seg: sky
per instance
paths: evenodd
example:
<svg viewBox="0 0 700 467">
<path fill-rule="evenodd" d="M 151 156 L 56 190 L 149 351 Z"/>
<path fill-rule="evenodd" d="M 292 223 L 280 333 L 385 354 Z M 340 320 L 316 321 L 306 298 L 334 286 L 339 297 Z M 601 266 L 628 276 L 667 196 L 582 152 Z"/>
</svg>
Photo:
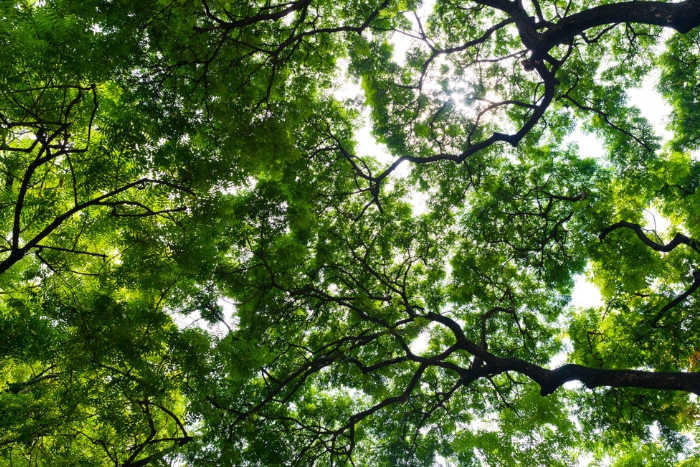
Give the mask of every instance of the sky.
<svg viewBox="0 0 700 467">
<path fill-rule="evenodd" d="M 628 91 L 629 102 L 639 108 L 642 114 L 653 126 L 655 130 L 665 141 L 671 136 L 666 127 L 672 108 L 654 88 L 660 76 L 654 73 L 645 79 L 639 88 L 634 88 Z M 585 275 L 579 275 L 576 280 L 576 284 L 573 291 L 571 304 L 580 307 L 593 307 L 602 305 L 601 296 L 599 292 L 593 284 L 586 280 Z M 602 143 L 593 136 L 578 132 L 571 138 L 577 142 L 582 152 L 592 154 L 599 155 L 603 153 Z M 665 231 L 669 224 L 658 212 L 650 211 L 645 216 L 650 227 L 655 224 L 658 231 Z"/>
</svg>

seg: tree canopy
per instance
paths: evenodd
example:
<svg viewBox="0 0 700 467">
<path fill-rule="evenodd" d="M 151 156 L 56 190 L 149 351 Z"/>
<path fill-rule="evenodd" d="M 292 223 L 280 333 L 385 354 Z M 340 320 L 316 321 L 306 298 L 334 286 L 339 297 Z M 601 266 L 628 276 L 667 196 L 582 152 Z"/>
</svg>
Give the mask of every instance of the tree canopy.
<svg viewBox="0 0 700 467">
<path fill-rule="evenodd" d="M 433 466 L 700 466 L 700 180 L 700 1 L 499 0 L 237 1 L 228 0 L 18 0 L 0 2 L 0 211 L 0 466 Z M 672 109 L 666 141 L 641 114 L 628 92 L 651 78 Z M 601 290 L 601 307 L 570 304 L 575 280 L 584 273 Z M 392 160 L 364 151 L 358 135 L 367 129 Z M 571 135 L 583 132 L 597 137 L 605 152 L 597 157 Z M 650 215 L 665 219 L 666 228 L 649 221 Z"/>
</svg>

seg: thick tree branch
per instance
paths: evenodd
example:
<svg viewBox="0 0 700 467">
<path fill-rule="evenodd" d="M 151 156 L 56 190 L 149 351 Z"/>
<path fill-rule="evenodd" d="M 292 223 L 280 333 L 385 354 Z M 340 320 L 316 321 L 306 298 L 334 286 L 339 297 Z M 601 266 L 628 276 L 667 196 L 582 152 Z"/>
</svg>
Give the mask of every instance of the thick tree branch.
<svg viewBox="0 0 700 467">
<path fill-rule="evenodd" d="M 508 371 L 520 373 L 528 377 L 540 385 L 542 396 L 549 395 L 565 383 L 571 381 L 580 381 L 589 388 L 593 388 L 601 386 L 616 387 L 634 387 L 643 389 L 674 390 L 686 391 L 700 395 L 700 373 L 668 372 L 657 372 L 630 370 L 612 370 L 591 368 L 580 365 L 568 364 L 554 370 L 549 370 L 519 358 L 504 358 L 498 357 L 488 352 L 468 339 L 459 324 L 455 321 L 442 315 L 431 312 L 425 316 L 429 319 L 447 326 L 453 333 L 459 346 L 468 352 L 484 361 L 485 366 L 471 370 L 463 379 L 466 385 L 483 376 L 501 374 Z"/>
<path fill-rule="evenodd" d="M 244 19 L 226 21 L 212 13 L 207 1 L 203 1 L 203 5 L 207 18 L 216 22 L 218 26 L 203 27 L 193 26 L 194 31 L 203 32 L 217 30 L 227 30 L 245 27 L 264 21 L 274 21 L 282 18 L 296 11 L 302 10 L 310 5 L 311 0 L 301 0 L 296 2 L 292 2 L 288 7 L 274 13 L 263 13 L 243 18 Z"/>
<path fill-rule="evenodd" d="M 673 29 L 682 33 L 686 33 L 700 25 L 700 1 L 694 0 L 688 0 L 678 3 L 646 2 L 627 2 L 602 5 L 590 8 L 562 19 L 543 34 L 537 47 L 541 53 L 557 45 L 568 42 L 585 31 L 595 27 L 619 23 L 633 23 L 653 25 Z"/>
<path fill-rule="evenodd" d="M 638 224 L 625 221 L 620 221 L 602 229 L 599 238 L 602 242 L 611 232 L 621 228 L 627 228 L 633 230 L 637 236 L 643 243 L 656 251 L 663 252 L 669 252 L 676 248 L 679 244 L 685 244 L 700 254 L 700 244 L 697 240 L 692 239 L 681 233 L 677 233 L 671 241 L 667 244 L 660 244 L 653 241 L 644 233 L 644 229 Z"/>
<path fill-rule="evenodd" d="M 543 26 L 529 16 L 520 3 L 506 0 L 476 0 L 476 3 L 503 11 L 516 22 L 522 43 L 532 51 L 532 60 L 542 59 L 555 46 L 568 43 L 576 37 L 595 27 L 621 23 L 633 23 L 653 25 L 673 29 L 683 34 L 700 25 L 700 2 L 696 0 L 688 0 L 677 3 L 647 2 L 626 2 L 601 5 L 564 17 L 540 34 L 536 31 Z"/>
</svg>

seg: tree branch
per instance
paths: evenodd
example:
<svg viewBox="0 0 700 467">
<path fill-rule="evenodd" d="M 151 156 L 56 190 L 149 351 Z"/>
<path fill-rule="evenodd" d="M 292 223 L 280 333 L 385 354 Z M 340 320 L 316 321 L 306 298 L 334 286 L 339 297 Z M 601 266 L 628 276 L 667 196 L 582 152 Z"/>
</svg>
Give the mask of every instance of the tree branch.
<svg viewBox="0 0 700 467">
<path fill-rule="evenodd" d="M 646 236 L 642 227 L 638 224 L 625 221 L 620 221 L 602 229 L 599 238 L 601 242 L 612 232 L 621 228 L 627 228 L 633 230 L 637 236 L 643 243 L 656 251 L 663 252 L 669 252 L 676 248 L 679 244 L 685 244 L 700 254 L 700 244 L 697 240 L 692 239 L 681 233 L 677 233 L 671 241 L 666 245 L 657 243 Z"/>
<path fill-rule="evenodd" d="M 580 381 L 589 388 L 593 388 L 601 386 L 616 387 L 633 387 L 646 389 L 686 391 L 700 395 L 700 373 L 670 372 L 658 372 L 631 370 L 612 370 L 591 368 L 574 364 L 568 364 L 554 370 L 549 370 L 519 358 L 503 358 L 495 356 L 469 340 L 458 323 L 451 319 L 442 315 L 431 312 L 425 316 L 430 320 L 438 322 L 448 327 L 453 333 L 460 347 L 485 362 L 483 367 L 470 370 L 463 379 L 466 385 L 481 377 L 499 374 L 509 371 L 520 373 L 528 377 L 540 385 L 541 389 L 540 394 L 546 397 L 568 381 Z"/>
</svg>

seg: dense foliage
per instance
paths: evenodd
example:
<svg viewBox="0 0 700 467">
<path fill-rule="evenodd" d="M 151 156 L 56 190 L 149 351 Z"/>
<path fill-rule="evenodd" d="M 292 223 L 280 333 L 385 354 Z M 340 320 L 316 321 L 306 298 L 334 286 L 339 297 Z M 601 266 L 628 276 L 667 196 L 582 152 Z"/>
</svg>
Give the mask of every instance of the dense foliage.
<svg viewBox="0 0 700 467">
<path fill-rule="evenodd" d="M 700 3 L 511 0 L 438 1 L 421 5 L 417 0 L 246 2 L 226 0 L 2 0 L 0 4 L 0 212 L 0 466 L 121 466 L 385 465 L 700 466 L 700 301 L 700 160 Z M 663 142 L 627 94 L 651 76 L 672 108 L 669 140 Z M 601 291 L 604 305 L 587 309 L 569 304 L 575 276 L 586 273 Z M 366 124 L 392 160 L 361 152 L 357 136 Z M 602 140 L 606 155 L 594 158 L 570 136 L 580 130 Z M 668 229 L 649 222 L 649 212 L 668 220 Z M 342 97 L 359 84 L 358 96 Z"/>
</svg>

